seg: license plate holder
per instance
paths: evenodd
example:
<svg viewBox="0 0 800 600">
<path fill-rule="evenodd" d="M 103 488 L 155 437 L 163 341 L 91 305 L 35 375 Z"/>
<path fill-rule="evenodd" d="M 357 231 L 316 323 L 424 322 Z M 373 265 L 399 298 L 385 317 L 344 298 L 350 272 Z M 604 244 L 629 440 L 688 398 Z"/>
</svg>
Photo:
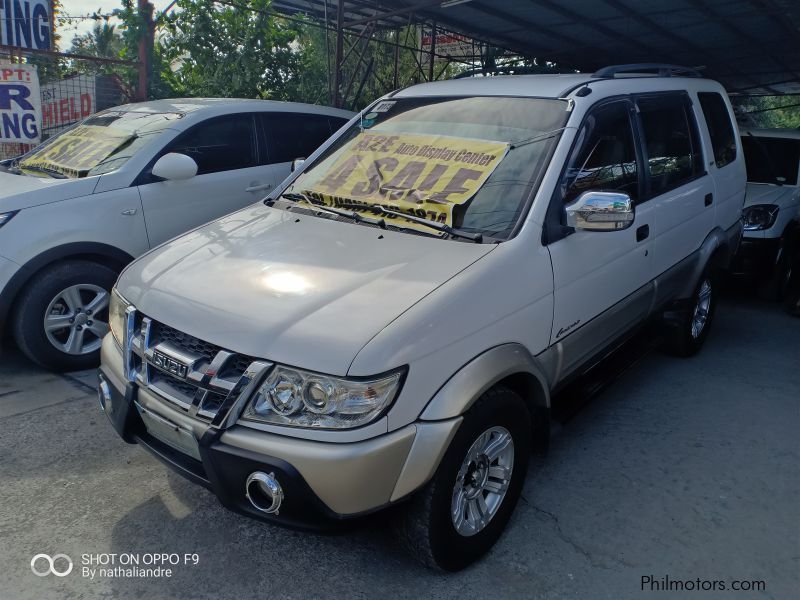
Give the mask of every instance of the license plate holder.
<svg viewBox="0 0 800 600">
<path fill-rule="evenodd" d="M 136 408 L 143 421 L 148 433 L 157 439 L 173 448 L 198 460 L 201 460 L 198 443 L 196 438 L 193 432 L 148 409 L 136 402 Z"/>
</svg>

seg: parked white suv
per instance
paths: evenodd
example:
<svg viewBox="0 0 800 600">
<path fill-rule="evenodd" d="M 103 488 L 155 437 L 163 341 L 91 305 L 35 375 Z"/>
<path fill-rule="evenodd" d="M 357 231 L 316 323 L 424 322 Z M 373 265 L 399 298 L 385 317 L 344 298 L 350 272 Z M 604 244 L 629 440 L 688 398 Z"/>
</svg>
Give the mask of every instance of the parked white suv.
<svg viewBox="0 0 800 600">
<path fill-rule="evenodd" d="M 800 129 L 750 129 L 742 131 L 742 142 L 747 168 L 747 188 L 743 213 L 744 234 L 741 246 L 734 262 L 733 269 L 734 273 L 753 277 L 763 285 L 763 289 L 769 296 L 782 297 L 789 293 L 790 282 L 800 240 L 800 182 L 798 178 L 800 167 Z"/>
<path fill-rule="evenodd" d="M 34 361 L 53 369 L 74 370 L 98 365 L 101 339 L 106 332 L 109 291 L 121 269 L 135 257 L 177 235 L 262 199 L 289 174 L 293 159 L 307 156 L 351 118 L 353 113 L 310 105 L 252 100 L 220 99 L 179 99 L 125 105 L 104 111 L 42 144 L 18 160 L 8 162 L 0 174 L 0 336 L 7 322 L 20 349 Z"/>
<path fill-rule="evenodd" d="M 398 527 L 402 541 L 426 564 L 454 571 L 487 551 L 502 533 L 520 495 L 532 448 L 546 446 L 552 392 L 587 370 L 648 318 L 666 315 L 673 349 L 684 356 L 697 351 L 709 332 L 716 302 L 714 270 L 729 263 L 740 237 L 746 172 L 730 105 L 720 84 L 696 77 L 616 76 L 640 67 L 607 69 L 594 74 L 499 77 L 428 83 L 401 90 L 374 103 L 317 152 L 262 205 L 254 205 L 170 242 L 127 267 L 117 283 L 111 303 L 111 332 L 103 341 L 99 393 L 102 407 L 124 440 L 141 444 L 186 477 L 213 490 L 227 508 L 285 525 L 322 526 L 402 503 Z"/>
</svg>

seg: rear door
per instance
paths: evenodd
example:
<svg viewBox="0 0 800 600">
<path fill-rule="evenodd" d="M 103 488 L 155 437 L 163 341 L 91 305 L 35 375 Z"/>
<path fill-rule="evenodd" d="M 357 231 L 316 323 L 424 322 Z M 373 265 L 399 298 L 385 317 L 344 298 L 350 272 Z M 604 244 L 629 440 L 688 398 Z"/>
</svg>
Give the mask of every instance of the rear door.
<svg viewBox="0 0 800 600">
<path fill-rule="evenodd" d="M 237 114 L 213 118 L 195 125 L 168 144 L 153 160 L 138 179 L 139 187 L 150 244 L 154 246 L 197 226 L 213 220 L 260 200 L 274 184 L 275 177 L 268 166 L 259 165 L 255 114 Z M 182 153 L 192 157 L 198 164 L 197 176 L 181 181 L 164 181 L 149 172 L 156 160 L 168 152 Z"/>
<path fill-rule="evenodd" d="M 672 286 L 682 284 L 683 273 L 690 273 L 689 265 L 679 272 L 671 269 L 699 249 L 715 225 L 715 191 L 713 182 L 705 168 L 698 127 L 688 94 L 683 91 L 639 96 L 636 101 L 645 158 L 646 193 L 647 203 L 653 205 L 655 210 L 655 236 L 653 254 L 653 268 L 655 276 L 665 275 L 663 282 L 669 285 L 658 290 L 660 300 L 670 297 L 673 291 Z"/>
<path fill-rule="evenodd" d="M 548 245 L 554 273 L 554 320 L 551 338 L 551 344 L 563 342 L 564 370 L 566 374 L 646 315 L 652 295 L 647 285 L 651 279 L 652 231 L 654 220 L 653 204 L 641 201 L 641 175 L 642 161 L 637 149 L 633 127 L 633 105 L 627 98 L 605 102 L 591 109 L 583 121 L 565 171 L 552 200 L 563 218 L 563 207 L 575 201 L 580 194 L 587 191 L 614 191 L 628 193 L 636 207 L 635 222 L 628 229 L 617 231 L 602 231 L 570 230 L 560 239 Z"/>
</svg>

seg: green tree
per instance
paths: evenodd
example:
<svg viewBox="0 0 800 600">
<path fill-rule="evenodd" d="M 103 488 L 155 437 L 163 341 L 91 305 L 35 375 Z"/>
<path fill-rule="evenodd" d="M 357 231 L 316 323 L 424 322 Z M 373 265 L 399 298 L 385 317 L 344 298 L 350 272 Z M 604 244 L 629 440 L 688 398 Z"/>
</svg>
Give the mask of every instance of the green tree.
<svg viewBox="0 0 800 600">
<path fill-rule="evenodd" d="M 98 22 L 93 25 L 92 31 L 83 35 L 75 35 L 72 40 L 72 44 L 69 53 L 100 57 L 103 58 L 119 58 L 123 55 L 124 42 L 122 37 L 116 30 L 116 26 L 105 20 L 102 23 Z"/>
</svg>

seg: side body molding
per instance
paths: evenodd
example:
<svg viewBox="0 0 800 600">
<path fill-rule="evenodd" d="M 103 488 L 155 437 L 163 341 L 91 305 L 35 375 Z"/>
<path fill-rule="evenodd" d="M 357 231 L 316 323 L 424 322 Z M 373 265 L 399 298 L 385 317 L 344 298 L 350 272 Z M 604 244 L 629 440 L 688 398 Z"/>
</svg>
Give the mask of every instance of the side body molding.
<svg viewBox="0 0 800 600">
<path fill-rule="evenodd" d="M 534 381 L 540 389 L 525 400 L 533 403 L 535 409 L 550 409 L 550 397 L 548 381 L 540 364 L 522 344 L 510 343 L 494 347 L 477 356 L 464 366 L 443 385 L 425 408 L 420 417 L 424 421 L 443 420 L 458 417 L 468 410 L 481 395 L 495 384 L 509 376 L 521 374 Z"/>
</svg>

